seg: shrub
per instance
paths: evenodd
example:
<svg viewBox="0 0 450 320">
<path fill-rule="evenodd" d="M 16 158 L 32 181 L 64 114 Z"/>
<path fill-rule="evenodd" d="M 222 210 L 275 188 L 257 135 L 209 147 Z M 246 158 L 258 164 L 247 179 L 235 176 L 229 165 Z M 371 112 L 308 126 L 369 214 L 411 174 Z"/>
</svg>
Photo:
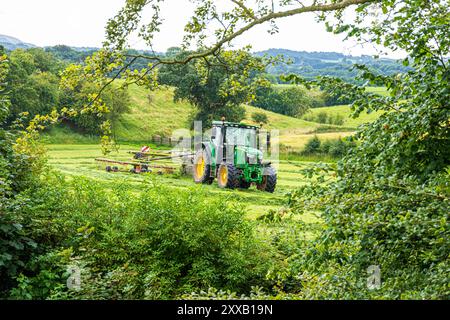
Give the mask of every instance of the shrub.
<svg viewBox="0 0 450 320">
<path fill-rule="evenodd" d="M 343 116 L 340 114 L 335 114 L 334 117 L 330 118 L 329 123 L 329 124 L 338 125 L 343 125 L 344 123 L 344 116 Z"/>
<path fill-rule="evenodd" d="M 355 142 L 351 140 L 338 138 L 339 139 L 328 139 L 322 142 L 316 135 L 309 139 L 302 153 L 304 155 L 328 155 L 334 158 L 341 158 L 347 153 L 349 149 L 355 146 Z"/>
<path fill-rule="evenodd" d="M 267 124 L 268 122 L 268 118 L 266 114 L 262 112 L 253 112 L 251 118 L 252 116 L 252 120 L 257 123 Z"/>
<path fill-rule="evenodd" d="M 309 139 L 305 146 L 304 151 L 305 154 L 312 154 L 317 153 L 320 151 L 321 143 L 320 139 L 316 136 L 318 135 L 313 135 L 315 136 L 310 139 Z"/>
<path fill-rule="evenodd" d="M 344 124 L 344 118 L 345 117 L 340 114 L 328 114 L 328 113 L 324 111 L 320 111 L 320 112 L 313 114 L 314 113 L 309 113 L 304 116 L 303 119 L 308 121 L 321 123 L 323 124 L 327 124 L 336 125 L 340 126 Z"/>
<path fill-rule="evenodd" d="M 329 116 L 328 115 L 326 112 L 320 111 L 322 112 L 317 113 L 316 117 L 317 121 L 318 122 L 324 124 L 328 123 Z"/>
</svg>

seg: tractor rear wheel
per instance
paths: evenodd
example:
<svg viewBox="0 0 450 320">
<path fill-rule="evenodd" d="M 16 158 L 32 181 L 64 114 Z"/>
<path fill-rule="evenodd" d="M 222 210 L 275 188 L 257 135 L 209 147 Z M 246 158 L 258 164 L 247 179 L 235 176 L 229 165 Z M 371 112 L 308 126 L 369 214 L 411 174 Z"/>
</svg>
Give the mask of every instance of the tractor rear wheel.
<svg viewBox="0 0 450 320">
<path fill-rule="evenodd" d="M 238 187 L 239 185 L 239 171 L 235 168 L 233 164 L 228 164 L 224 163 L 220 165 L 218 170 L 217 175 L 218 184 L 220 188 L 225 188 L 234 189 Z"/>
<path fill-rule="evenodd" d="M 261 191 L 265 191 L 271 193 L 275 192 L 275 188 L 277 183 L 277 175 L 275 169 L 271 167 L 267 167 L 266 169 L 265 167 L 263 178 L 261 183 L 257 185 L 257 189 Z"/>
<path fill-rule="evenodd" d="M 204 183 L 211 184 L 213 179 L 213 178 L 210 177 L 210 173 L 211 167 L 210 157 L 207 153 L 206 150 L 203 149 L 198 151 L 197 152 L 194 158 L 193 165 L 193 177 L 195 182 L 198 183 Z"/>
</svg>

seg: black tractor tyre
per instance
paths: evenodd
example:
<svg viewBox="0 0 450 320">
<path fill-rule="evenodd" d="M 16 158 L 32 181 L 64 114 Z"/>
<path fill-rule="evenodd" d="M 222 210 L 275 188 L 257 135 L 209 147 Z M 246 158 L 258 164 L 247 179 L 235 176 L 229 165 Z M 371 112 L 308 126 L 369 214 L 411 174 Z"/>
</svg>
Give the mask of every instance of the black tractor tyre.
<svg viewBox="0 0 450 320">
<path fill-rule="evenodd" d="M 234 189 L 239 187 L 239 179 L 240 173 L 238 169 L 232 164 L 230 164 L 222 163 L 219 167 L 217 173 L 217 179 L 219 187 L 222 188 Z"/>
<path fill-rule="evenodd" d="M 242 178 L 239 183 L 239 188 L 242 189 L 249 189 L 251 185 L 251 182 L 247 182 L 246 180 Z"/>
<path fill-rule="evenodd" d="M 211 165 L 210 156 L 205 149 L 201 149 L 203 150 L 198 150 L 194 157 L 193 166 L 193 178 L 196 183 L 211 184 L 214 178 L 210 177 Z"/>
<path fill-rule="evenodd" d="M 273 193 L 275 190 L 277 182 L 277 174 L 274 168 L 270 167 L 266 167 L 268 168 L 265 168 L 262 182 L 259 184 L 257 184 L 257 189 L 263 191 L 270 192 L 268 193 Z"/>
</svg>

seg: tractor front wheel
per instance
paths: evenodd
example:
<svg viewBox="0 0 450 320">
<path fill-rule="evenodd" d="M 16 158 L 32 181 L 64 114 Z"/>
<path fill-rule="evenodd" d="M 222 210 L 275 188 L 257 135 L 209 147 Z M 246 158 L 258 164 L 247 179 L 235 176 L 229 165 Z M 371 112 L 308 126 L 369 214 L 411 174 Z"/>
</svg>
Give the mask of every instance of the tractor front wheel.
<svg viewBox="0 0 450 320">
<path fill-rule="evenodd" d="M 233 166 L 235 165 L 229 164 L 224 163 L 220 165 L 218 170 L 217 175 L 218 184 L 220 188 L 225 188 L 234 189 L 238 187 L 239 185 L 239 171 Z"/>
<path fill-rule="evenodd" d="M 265 167 L 263 178 L 261 183 L 257 185 L 257 189 L 263 191 L 269 192 L 270 193 L 274 193 L 277 182 L 277 175 L 275 169 L 271 167 L 267 167 L 266 169 Z"/>
</svg>

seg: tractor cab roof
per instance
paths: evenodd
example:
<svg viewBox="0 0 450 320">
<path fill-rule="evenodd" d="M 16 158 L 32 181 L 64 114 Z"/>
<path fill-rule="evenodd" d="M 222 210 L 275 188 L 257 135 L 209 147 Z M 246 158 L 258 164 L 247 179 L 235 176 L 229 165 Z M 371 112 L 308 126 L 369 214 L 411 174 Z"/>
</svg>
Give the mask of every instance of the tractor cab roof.
<svg viewBox="0 0 450 320">
<path fill-rule="evenodd" d="M 222 121 L 213 121 L 212 125 L 215 127 L 224 125 L 226 127 L 234 127 L 241 128 L 254 129 L 256 130 L 260 128 L 258 126 L 243 124 L 245 123 L 237 123 Z"/>
</svg>

